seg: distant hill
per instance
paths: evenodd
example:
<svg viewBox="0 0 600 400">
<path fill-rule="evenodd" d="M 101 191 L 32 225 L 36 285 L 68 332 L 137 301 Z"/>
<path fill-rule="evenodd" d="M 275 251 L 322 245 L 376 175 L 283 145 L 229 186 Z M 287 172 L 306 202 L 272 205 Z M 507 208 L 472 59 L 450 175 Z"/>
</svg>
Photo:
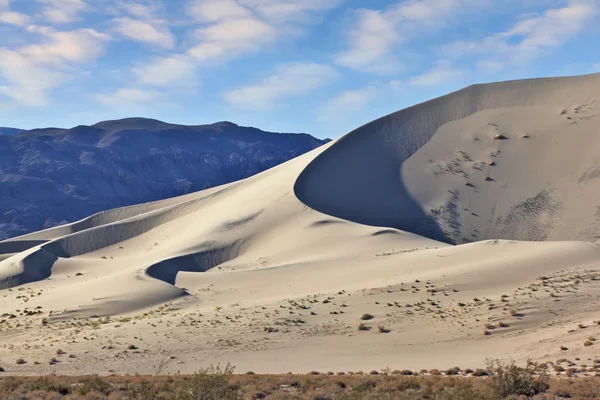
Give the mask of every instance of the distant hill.
<svg viewBox="0 0 600 400">
<path fill-rule="evenodd" d="M 311 150 L 327 142 L 305 134 L 272 133 L 227 122 L 194 126 L 176 125 L 145 118 L 129 118 L 120 120 L 100 122 L 92 126 L 78 126 L 71 129 L 50 128 L 25 131 L 18 135 L 2 133 L 0 139 L 0 240 L 76 220 L 102 210 L 177 196 L 249 177 Z M 0 132 L 7 132 L 4 127 Z"/>
<path fill-rule="evenodd" d="M 18 134 L 24 130 L 14 128 L 2 127 L 0 127 L 0 136 L 5 136 Z"/>
</svg>

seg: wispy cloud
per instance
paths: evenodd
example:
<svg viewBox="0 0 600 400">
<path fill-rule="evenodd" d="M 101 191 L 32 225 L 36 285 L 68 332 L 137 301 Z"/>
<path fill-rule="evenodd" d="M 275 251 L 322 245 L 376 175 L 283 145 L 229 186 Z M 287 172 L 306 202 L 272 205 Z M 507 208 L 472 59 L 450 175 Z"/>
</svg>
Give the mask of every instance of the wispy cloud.
<svg viewBox="0 0 600 400">
<path fill-rule="evenodd" d="M 397 72 L 401 66 L 396 55 L 399 46 L 423 34 L 428 30 L 435 30 L 445 25 L 454 16 L 476 4 L 475 0 L 411 0 L 396 3 L 384 10 L 360 9 L 355 12 L 355 19 L 347 34 L 349 48 L 337 54 L 335 58 L 337 64 L 347 67 L 377 73 L 390 73 Z"/>
<path fill-rule="evenodd" d="M 34 26 L 29 26 L 28 31 L 41 35 L 42 39 L 41 43 L 23 46 L 13 50 L 0 48 L 0 72 L 7 84 L 0 89 L 4 95 L 12 98 L 18 103 L 27 105 L 38 106 L 47 104 L 48 100 L 47 96 L 50 91 L 77 73 L 76 66 L 93 60 L 103 54 L 106 40 L 110 37 L 91 29 L 83 29 L 63 32 Z"/>
<path fill-rule="evenodd" d="M 131 88 L 122 88 L 110 93 L 97 95 L 96 98 L 102 103 L 111 107 L 122 107 L 141 106 L 153 103 L 161 97 L 161 93 L 154 90 L 147 90 Z"/>
<path fill-rule="evenodd" d="M 276 39 L 277 35 L 277 31 L 270 25 L 256 18 L 239 18 L 235 19 L 228 19 L 204 28 L 198 29 L 195 33 L 195 37 L 200 38 L 200 43 L 188 51 L 189 55 L 201 61 L 205 61 L 223 58 L 232 58 L 244 53 L 253 51 L 270 42 Z"/>
<path fill-rule="evenodd" d="M 42 14 L 48 22 L 56 24 L 65 24 L 73 22 L 78 18 L 78 14 L 88 9 L 90 7 L 82 0 L 36 0 L 43 5 L 42 10 Z"/>
<path fill-rule="evenodd" d="M 345 0 L 329 0 L 325 1 L 321 0 L 240 0 L 240 4 L 254 10 L 256 14 L 275 24 L 284 24 L 292 22 L 301 23 L 309 23 L 315 18 L 319 18 L 320 13 L 338 7 Z"/>
<path fill-rule="evenodd" d="M 352 68 L 361 69 L 365 69 L 373 71 L 389 71 L 394 69 L 393 58 L 386 59 L 394 46 L 402 41 L 402 37 L 397 30 L 396 22 L 386 13 L 372 10 L 359 10 L 357 26 L 351 29 L 348 34 L 350 45 L 350 49 L 340 53 L 336 57 L 337 64 Z"/>
<path fill-rule="evenodd" d="M 332 0 L 326 1 L 318 0 L 191 0 L 187 7 L 190 15 L 204 25 L 195 32 L 195 36 L 198 42 L 187 53 L 202 62 L 211 60 L 232 59 L 244 54 L 254 52 L 270 44 L 290 32 L 294 32 L 298 26 L 309 24 L 318 18 L 321 13 L 340 4 L 341 0 Z"/>
<path fill-rule="evenodd" d="M 2 11 L 1 12 L 2 8 L 0 8 L 0 24 L 3 23 L 11 25 L 22 26 L 26 26 L 31 22 L 31 18 L 27 15 L 22 13 L 10 11 Z"/>
<path fill-rule="evenodd" d="M 168 87 L 195 86 L 196 82 L 196 74 L 197 66 L 195 61 L 186 56 L 172 55 L 174 56 L 161 57 L 154 60 L 150 63 L 139 66 L 133 68 L 133 73 L 138 83 L 151 86 L 170 88 Z"/>
<path fill-rule="evenodd" d="M 457 41 L 445 46 L 445 53 L 450 57 L 458 58 L 469 55 L 473 55 L 481 57 L 476 64 L 480 69 L 492 72 L 497 72 L 506 67 L 528 63 L 554 48 L 560 47 L 582 32 L 600 11 L 600 7 L 595 1 L 581 0 L 570 0 L 566 6 L 559 8 L 554 8 L 526 17 L 507 30 L 489 35 L 477 41 Z"/>
<path fill-rule="evenodd" d="M 407 84 L 414 86 L 436 86 L 450 83 L 466 73 L 465 69 L 454 67 L 450 61 L 446 60 L 439 60 L 432 68 L 423 73 L 408 79 Z"/>
<path fill-rule="evenodd" d="M 263 109 L 271 107 L 278 102 L 283 101 L 289 97 L 304 95 L 329 83 L 338 76 L 337 71 L 330 66 L 321 64 L 311 63 L 300 63 L 296 64 L 283 65 L 276 68 L 273 74 L 269 76 L 259 83 L 239 88 L 225 93 L 224 97 L 232 104 L 239 107 L 253 109 Z"/>
<path fill-rule="evenodd" d="M 363 88 L 344 91 L 328 101 L 319 114 L 319 120 L 325 122 L 334 123 L 345 117 L 350 113 L 358 111 L 364 108 L 373 100 L 377 97 L 379 90 L 374 86 L 368 86 Z"/>
<path fill-rule="evenodd" d="M 200 22 L 216 22 L 227 19 L 247 18 L 252 16 L 252 12 L 248 9 L 242 6 L 234 0 L 205 0 L 201 1 L 194 1 L 188 4 L 188 10 L 191 16 Z"/>
<path fill-rule="evenodd" d="M 120 17 L 112 20 L 114 32 L 118 33 L 132 40 L 156 46 L 167 49 L 172 49 L 175 45 L 176 40 L 174 36 L 166 25 L 161 21 L 148 21 L 135 19 L 128 17 Z"/>
</svg>

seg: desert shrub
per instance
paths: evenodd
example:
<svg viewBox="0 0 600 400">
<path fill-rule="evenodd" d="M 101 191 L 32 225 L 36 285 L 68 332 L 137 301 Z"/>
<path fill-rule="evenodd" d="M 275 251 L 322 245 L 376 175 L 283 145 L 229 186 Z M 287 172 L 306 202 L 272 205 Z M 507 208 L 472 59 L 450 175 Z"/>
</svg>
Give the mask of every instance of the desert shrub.
<svg viewBox="0 0 600 400">
<path fill-rule="evenodd" d="M 92 376 L 87 378 L 86 378 L 81 382 L 81 386 L 79 389 L 80 394 L 86 395 L 92 392 L 96 392 L 101 393 L 108 396 L 111 392 L 112 387 L 106 380 L 101 378 L 98 376 Z"/>
<path fill-rule="evenodd" d="M 366 313 L 361 316 L 361 320 L 370 320 L 374 318 L 374 316 L 370 314 Z"/>
<path fill-rule="evenodd" d="M 493 392 L 498 396 L 505 398 L 511 396 L 533 396 L 537 394 L 545 392 L 548 388 L 549 377 L 546 371 L 538 368 L 537 364 L 528 360 L 525 368 L 516 365 L 514 361 L 504 363 L 498 360 L 488 360 L 487 368 L 491 378 L 490 386 Z"/>
<path fill-rule="evenodd" d="M 182 382 L 182 388 L 179 399 L 184 400 L 233 400 L 242 399 L 238 388 L 229 384 L 234 371 L 234 367 L 228 364 L 222 369 L 219 365 L 201 369 Z"/>
</svg>

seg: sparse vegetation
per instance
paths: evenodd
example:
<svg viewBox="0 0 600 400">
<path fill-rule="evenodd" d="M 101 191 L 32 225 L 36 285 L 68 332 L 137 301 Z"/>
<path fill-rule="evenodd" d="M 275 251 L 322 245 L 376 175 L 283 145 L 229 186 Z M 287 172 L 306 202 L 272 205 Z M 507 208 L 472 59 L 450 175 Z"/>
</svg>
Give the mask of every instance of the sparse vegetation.
<svg viewBox="0 0 600 400">
<path fill-rule="evenodd" d="M 491 378 L 491 387 L 493 392 L 500 398 L 506 398 L 510 396 L 533 396 L 545 392 L 548 388 L 549 377 L 545 368 L 540 368 L 538 364 L 528 361 L 525 367 L 518 367 L 513 360 L 507 363 L 496 360 L 494 361 L 488 361 L 488 372 Z"/>
<path fill-rule="evenodd" d="M 370 320 L 374 318 L 374 316 L 370 314 L 366 313 L 361 316 L 361 320 L 365 321 L 366 320 Z"/>
</svg>

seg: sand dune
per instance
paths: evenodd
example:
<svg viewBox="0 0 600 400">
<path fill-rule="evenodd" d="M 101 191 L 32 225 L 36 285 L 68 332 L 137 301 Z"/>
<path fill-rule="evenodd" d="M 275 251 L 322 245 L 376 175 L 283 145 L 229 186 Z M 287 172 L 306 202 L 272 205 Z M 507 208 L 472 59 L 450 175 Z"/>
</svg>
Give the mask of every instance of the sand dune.
<svg viewBox="0 0 600 400">
<path fill-rule="evenodd" d="M 600 246 L 593 243 L 600 233 L 600 214 L 595 194 L 600 189 L 596 98 L 600 97 L 600 74 L 580 77 L 518 81 L 473 86 L 379 119 L 313 151 L 248 179 L 178 198 L 103 212 L 75 223 L 0 242 L 0 315 L 0 360 L 8 372 L 34 374 L 55 371 L 69 373 L 150 372 L 159 361 L 173 355 L 172 371 L 188 372 L 215 362 L 232 362 L 241 369 L 262 372 L 404 368 L 482 367 L 486 358 L 503 357 L 548 359 L 597 357 L 594 347 L 582 344 L 599 336 Z M 50 357 L 58 347 L 77 356 L 52 366 L 32 363 Z M 32 362 L 20 366 L 3 364 L 17 354 Z M 374 318 L 361 321 L 366 312 Z M 139 350 L 126 350 L 133 343 Z"/>
</svg>

